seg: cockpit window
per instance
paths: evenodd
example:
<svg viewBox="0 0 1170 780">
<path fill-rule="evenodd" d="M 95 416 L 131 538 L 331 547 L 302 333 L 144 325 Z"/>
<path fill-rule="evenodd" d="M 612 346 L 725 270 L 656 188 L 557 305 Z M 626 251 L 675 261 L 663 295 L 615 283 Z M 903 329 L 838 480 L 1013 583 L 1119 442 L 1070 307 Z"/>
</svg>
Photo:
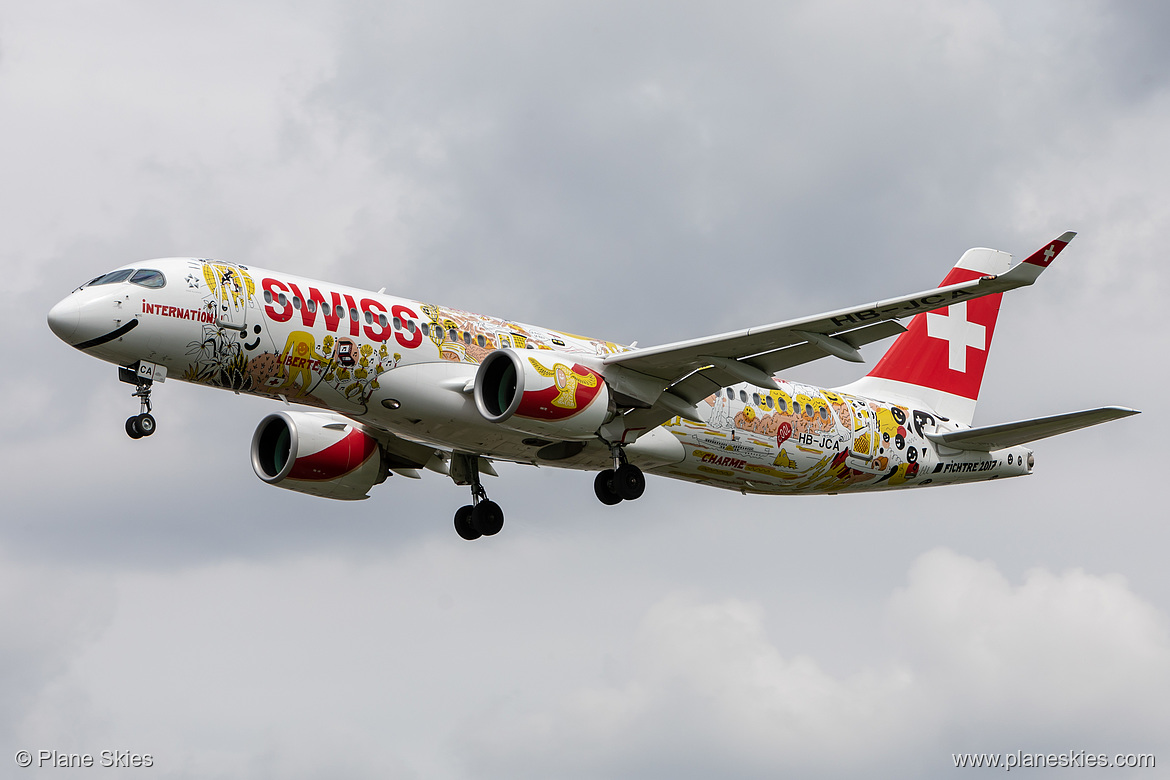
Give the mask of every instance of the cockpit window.
<svg viewBox="0 0 1170 780">
<path fill-rule="evenodd" d="M 142 269 L 134 272 L 128 281 L 149 288 L 161 288 L 165 286 L 166 282 L 165 277 L 161 271 L 150 269 Z"/>
<path fill-rule="evenodd" d="M 96 278 L 84 285 L 86 287 L 113 284 L 127 281 L 134 272 L 134 269 L 122 269 L 105 274 Z"/>
</svg>

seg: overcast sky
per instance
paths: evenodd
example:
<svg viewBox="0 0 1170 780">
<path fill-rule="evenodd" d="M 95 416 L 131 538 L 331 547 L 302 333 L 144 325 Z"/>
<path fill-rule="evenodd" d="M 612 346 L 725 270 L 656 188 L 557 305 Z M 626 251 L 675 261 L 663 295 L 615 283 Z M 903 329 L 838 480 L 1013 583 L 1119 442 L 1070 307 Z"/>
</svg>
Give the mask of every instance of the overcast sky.
<svg viewBox="0 0 1170 780">
<path fill-rule="evenodd" d="M 172 778 L 934 778 L 953 771 L 954 752 L 1149 752 L 1170 766 L 1170 589 L 1166 495 L 1166 236 L 1170 221 L 1170 6 L 1156 2 L 426 3 L 360 2 L 38 3 L 0 0 L 0 262 L 4 274 L 0 570 L 0 767 L 19 749 L 153 754 L 152 776 Z M 62 345 L 45 326 L 46 311 L 79 283 L 121 264 L 174 254 L 220 257 L 644 346 L 823 311 L 934 286 L 967 247 L 990 246 L 1023 257 L 1067 229 L 1080 234 L 1038 285 L 1006 296 L 976 422 L 986 424 L 1113 403 L 1145 410 L 1141 416 L 1038 443 L 1033 477 L 998 483 L 866 496 L 747 497 L 653 477 L 640 501 L 605 508 L 594 499 L 590 474 L 502 465 L 486 487 L 508 516 L 501 536 L 466 544 L 450 523 L 468 492 L 429 472 L 421 483 L 393 476 L 364 503 L 336 503 L 270 488 L 251 473 L 250 435 L 274 403 L 168 381 L 154 392 L 159 434 L 135 443 L 122 430 L 136 403 L 114 369 Z M 786 376 L 831 385 L 855 379 L 858 366 L 825 361 Z M 1154 777 L 1156 771 L 1098 772 L 1095 777 Z M 886 344 L 865 348 L 871 366 Z"/>
</svg>

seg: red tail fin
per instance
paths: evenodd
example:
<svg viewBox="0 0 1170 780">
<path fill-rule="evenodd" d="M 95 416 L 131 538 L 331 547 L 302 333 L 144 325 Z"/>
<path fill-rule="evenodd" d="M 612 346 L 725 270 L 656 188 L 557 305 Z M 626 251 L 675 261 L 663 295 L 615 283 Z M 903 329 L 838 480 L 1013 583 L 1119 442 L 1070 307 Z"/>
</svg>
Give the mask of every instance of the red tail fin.
<svg viewBox="0 0 1170 780">
<path fill-rule="evenodd" d="M 1003 293 L 996 293 L 917 315 L 869 374 L 843 390 L 866 396 L 924 404 L 942 416 L 971 425 Z M 985 276 L 1006 274 L 1009 269 L 1011 254 L 977 247 L 967 251 L 943 281 L 942 286 L 973 280 Z M 1011 273 L 1027 277 L 1023 284 L 1030 284 L 1076 234 L 1069 232 L 1034 253 Z"/>
<path fill-rule="evenodd" d="M 894 399 L 901 398 L 925 403 L 940 415 L 970 424 L 974 413 L 1003 293 L 997 293 L 914 316 L 905 333 L 901 334 L 867 377 L 848 387 L 849 392 Z M 1009 254 L 990 249 L 978 248 L 966 252 L 939 286 L 944 286 L 1007 272 L 1011 258 Z"/>
</svg>

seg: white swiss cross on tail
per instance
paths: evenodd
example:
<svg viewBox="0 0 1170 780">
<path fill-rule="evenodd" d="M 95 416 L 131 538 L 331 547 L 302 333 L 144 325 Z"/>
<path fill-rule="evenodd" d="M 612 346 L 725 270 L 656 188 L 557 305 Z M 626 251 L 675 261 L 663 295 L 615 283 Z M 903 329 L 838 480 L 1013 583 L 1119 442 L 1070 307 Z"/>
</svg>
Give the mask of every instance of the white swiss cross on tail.
<svg viewBox="0 0 1170 780">
<path fill-rule="evenodd" d="M 939 308 L 916 315 L 871 372 L 848 387 L 846 391 L 877 398 L 900 398 L 953 421 L 971 424 L 994 335 L 1002 291 L 964 299 L 965 293 L 949 287 L 984 280 L 1006 282 L 1005 290 L 1031 284 L 1065 247 L 1075 234 L 1069 232 L 1041 247 L 1020 264 L 1012 267 L 1008 253 L 984 248 L 969 249 L 941 283 L 940 290 L 950 291 L 936 296 Z"/>
<path fill-rule="evenodd" d="M 966 373 L 967 359 L 967 348 L 971 347 L 983 351 L 987 350 L 986 335 L 986 326 L 967 320 L 967 302 L 963 302 L 950 305 L 947 314 L 927 313 L 927 335 L 931 338 L 948 341 L 948 369 Z"/>
<path fill-rule="evenodd" d="M 956 300 L 947 307 L 917 315 L 862 383 L 871 392 L 919 399 L 924 406 L 949 418 L 969 423 L 977 400 L 993 337 L 1002 294 L 996 293 L 967 300 Z M 939 286 L 955 285 L 1007 272 L 1010 255 L 988 249 L 973 249 L 966 253 Z"/>
</svg>

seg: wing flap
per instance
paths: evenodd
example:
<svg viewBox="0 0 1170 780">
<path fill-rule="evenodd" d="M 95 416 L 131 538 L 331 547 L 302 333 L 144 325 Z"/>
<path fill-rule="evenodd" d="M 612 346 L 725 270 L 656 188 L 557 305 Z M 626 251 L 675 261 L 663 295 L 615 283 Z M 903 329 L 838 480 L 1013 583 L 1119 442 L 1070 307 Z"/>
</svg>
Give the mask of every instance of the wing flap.
<svg viewBox="0 0 1170 780">
<path fill-rule="evenodd" d="M 1137 414 L 1138 410 L 1121 407 L 1103 407 L 1093 409 L 1002 424 L 961 430 L 939 434 L 927 434 L 927 438 L 937 444 L 955 449 L 987 452 L 1023 444 Z"/>
<path fill-rule="evenodd" d="M 808 331 L 827 336 L 836 336 L 863 326 L 948 306 L 954 302 L 1001 291 L 1002 287 L 994 285 L 997 277 L 992 276 L 887 300 L 874 302 L 857 307 L 701 338 L 637 350 L 610 356 L 604 361 L 606 365 L 623 365 L 637 371 L 664 379 L 674 379 L 680 375 L 679 367 L 693 369 L 702 366 L 702 357 L 707 355 L 734 359 L 770 352 L 789 346 L 807 343 L 796 331 Z M 826 354 L 817 349 L 818 355 Z"/>
<path fill-rule="evenodd" d="M 1019 265 L 999 274 L 989 273 L 969 280 L 903 296 L 798 319 L 610 355 L 602 363 L 612 369 L 606 376 L 617 390 L 640 402 L 622 415 L 629 431 L 649 429 L 676 415 L 693 418 L 693 410 L 680 408 L 679 398 L 689 407 L 720 389 L 752 377 L 763 387 L 767 387 L 756 370 L 768 375 L 831 355 L 857 361 L 859 346 L 904 332 L 906 328 L 897 320 L 1031 284 L 1075 234 L 1067 232 Z M 729 361 L 740 361 L 744 367 L 728 365 Z M 663 393 L 672 394 L 665 401 L 659 400 Z"/>
<path fill-rule="evenodd" d="M 745 361 L 768 373 L 772 374 L 828 356 L 832 354 L 816 343 L 808 340 L 777 350 L 750 357 Z M 906 330 L 905 326 L 895 320 L 886 321 L 848 331 L 832 337 L 856 349 L 867 344 L 892 336 L 898 335 Z"/>
<path fill-rule="evenodd" d="M 779 370 L 837 353 L 816 345 L 802 332 L 840 340 L 853 347 L 900 332 L 886 329 L 891 322 L 980 297 L 1030 285 L 1075 234 L 1069 232 L 1050 243 L 1048 247 L 1003 274 L 983 276 L 977 279 L 807 317 L 612 355 L 605 359 L 605 365 L 619 365 L 664 381 L 669 384 L 704 366 L 703 357 L 716 357 L 740 360 L 751 357 L 754 365 L 767 371 L 774 362 Z M 790 347 L 799 347 L 802 351 L 786 356 L 776 355 L 771 359 L 758 357 L 766 354 L 770 355 Z"/>
</svg>

